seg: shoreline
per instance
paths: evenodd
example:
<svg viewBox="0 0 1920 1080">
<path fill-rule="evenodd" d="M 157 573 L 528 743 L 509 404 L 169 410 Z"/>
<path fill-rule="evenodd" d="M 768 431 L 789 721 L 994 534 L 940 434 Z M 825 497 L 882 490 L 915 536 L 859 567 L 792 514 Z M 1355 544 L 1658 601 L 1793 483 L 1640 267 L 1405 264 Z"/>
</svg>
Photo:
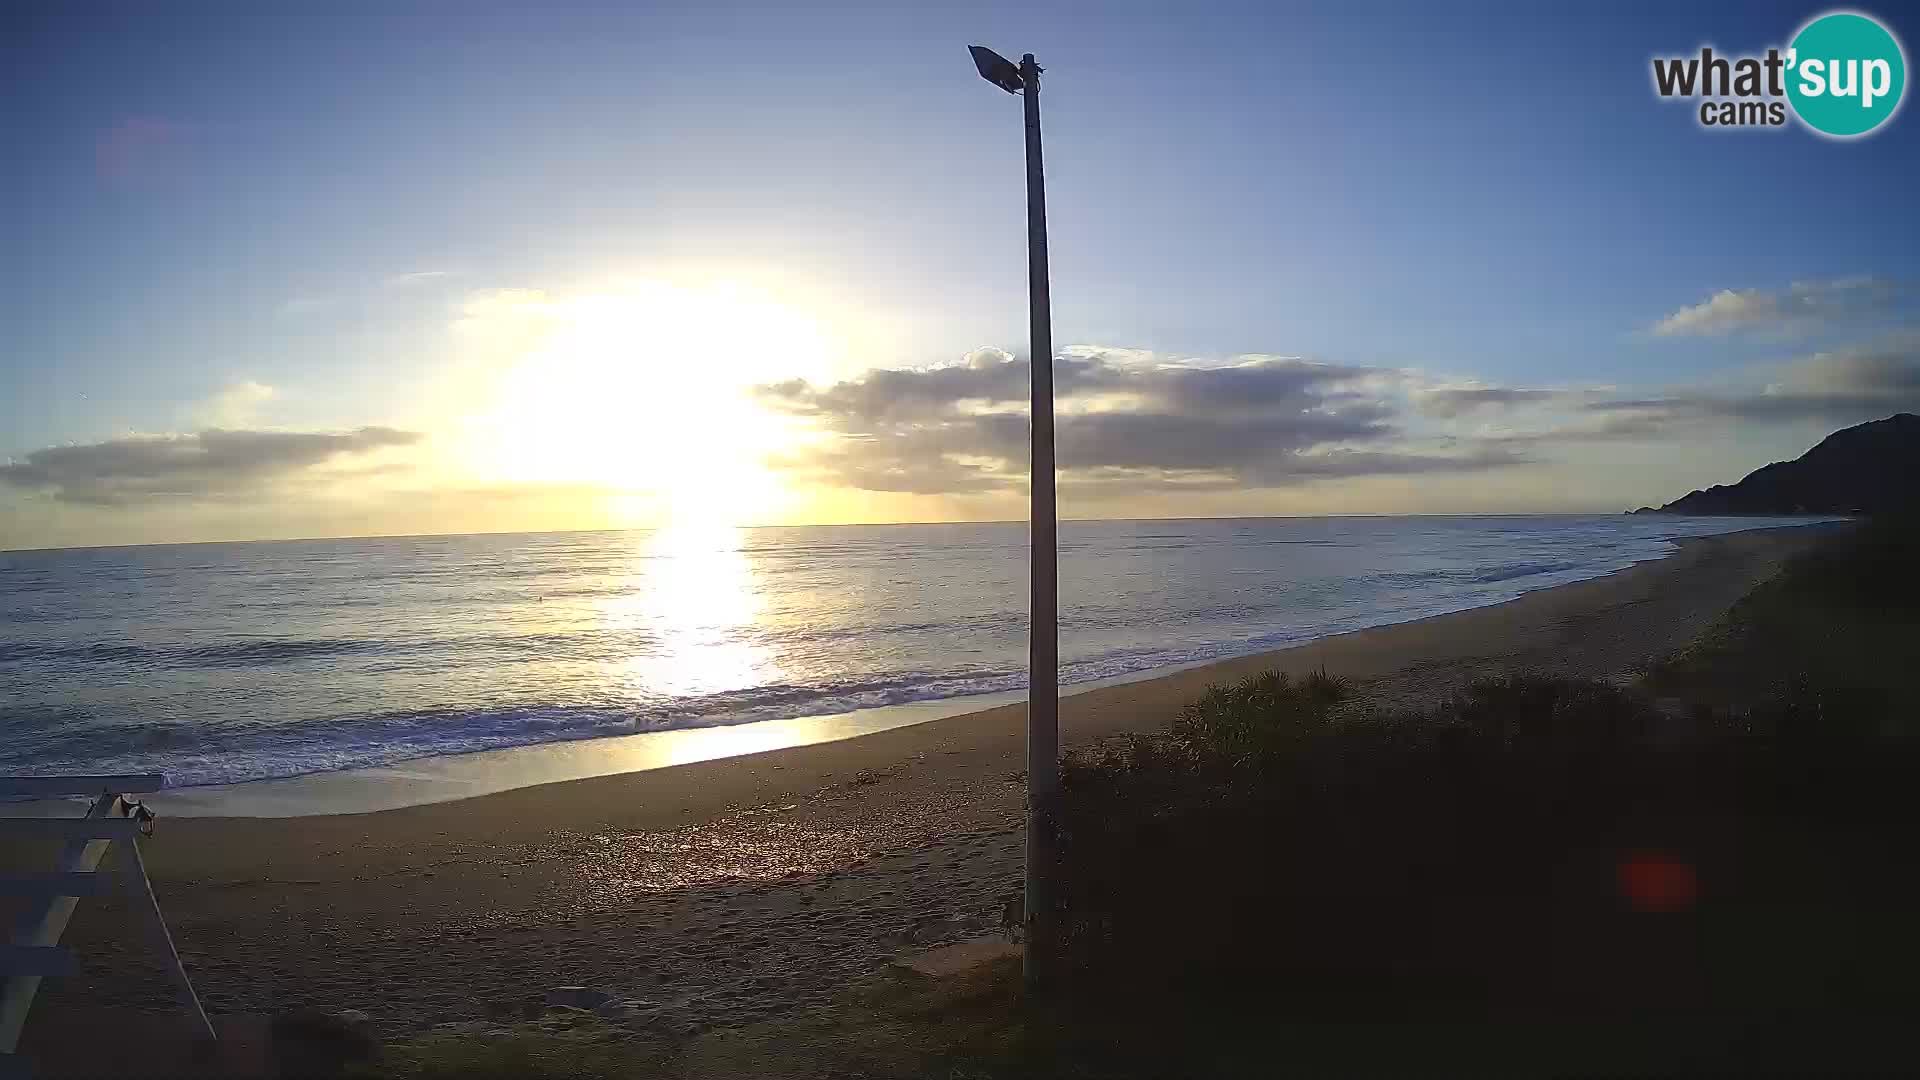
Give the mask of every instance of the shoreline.
<svg viewBox="0 0 1920 1080">
<path fill-rule="evenodd" d="M 545 819 L 543 827 L 558 825 L 546 804 L 563 803 L 577 812 L 565 814 L 564 828 L 669 827 L 713 816 L 747 803 L 793 797 L 838 778 L 940 753 L 976 752 L 1010 739 L 1016 767 L 1023 767 L 1025 695 L 1014 691 L 1012 701 L 844 737 L 775 746 L 634 770 L 612 770 L 551 782 L 509 785 L 488 793 L 369 811 L 295 816 L 187 814 L 169 820 L 222 832 L 289 825 L 351 830 L 415 817 L 440 827 L 471 819 L 471 812 L 498 808 L 516 821 Z M 1129 732 L 1155 729 L 1207 686 L 1272 668 L 1298 675 L 1322 668 L 1366 686 L 1471 657 L 1489 637 L 1528 637 L 1521 628 L 1608 603 L 1621 593 L 1653 592 L 1664 578 L 1679 577 L 1718 552 L 1765 552 L 1766 573 L 1835 524 L 1749 530 L 1676 540 L 1677 551 L 1593 578 L 1533 591 L 1499 603 L 1333 635 L 1278 649 L 1220 659 L 1080 688 L 1062 697 L 1061 740 L 1063 751 Z M 543 751 L 589 750 L 611 743 L 664 736 L 733 738 L 766 724 L 805 723 L 807 718 L 516 747 L 403 763 L 416 768 L 429 761 L 492 761 Z M 316 784 L 362 772 L 353 770 L 227 786 Z M 1719 609 L 1723 610 L 1750 587 L 1744 576 Z M 622 804 L 619 811 L 581 811 L 603 800 Z M 1407 694 L 1386 687 L 1387 704 L 1406 703 Z M 643 782 L 649 790 L 643 801 L 629 798 Z M 934 701 L 887 708 L 939 707 Z"/>
<path fill-rule="evenodd" d="M 373 813 L 488 796 L 523 788 L 635 773 L 850 739 L 938 721 L 949 721 L 1024 702 L 1024 688 L 806 716 L 571 739 L 407 759 L 383 765 L 169 789 L 147 799 L 158 812 L 175 817 L 293 818 Z M 1062 700 L 1117 687 L 1150 682 L 1217 665 L 1281 655 L 1329 640 L 1501 607 L 1534 595 L 1606 579 L 1680 556 L 1691 543 L 1748 533 L 1816 528 L 1832 523 L 1822 522 L 1669 539 L 1675 550 L 1575 581 L 1535 588 L 1505 600 L 1307 638 L 1292 643 L 1134 671 L 1062 687 Z M 26 806 L 25 813 L 66 813 L 62 805 Z"/>
<path fill-rule="evenodd" d="M 362 1009 L 392 1033 L 516 1012 L 551 987 L 585 986 L 651 1004 L 683 1025 L 725 1024 L 820 1003 L 910 946 L 931 946 L 990 933 L 1019 884 L 1024 843 L 1024 703 L 1015 703 L 857 737 L 370 813 L 287 818 L 161 816 L 141 850 L 181 955 L 211 1012 L 272 1012 L 297 1005 Z M 1321 668 L 1353 680 L 1362 700 L 1386 708 L 1423 706 L 1477 678 L 1523 670 L 1601 678 L 1620 678 L 1689 643 L 1733 603 L 1832 527 L 1751 530 L 1692 540 L 1670 556 L 1491 606 L 1367 630 L 1068 696 L 1060 708 L 1063 748 L 1084 749 L 1111 735 L 1158 730 L 1207 685 L 1272 668 L 1298 674 Z M 34 1012 L 50 1038 L 130 1012 L 172 1011 L 174 999 L 123 897 L 84 903 L 68 934 L 83 975 L 54 982 Z"/>
</svg>

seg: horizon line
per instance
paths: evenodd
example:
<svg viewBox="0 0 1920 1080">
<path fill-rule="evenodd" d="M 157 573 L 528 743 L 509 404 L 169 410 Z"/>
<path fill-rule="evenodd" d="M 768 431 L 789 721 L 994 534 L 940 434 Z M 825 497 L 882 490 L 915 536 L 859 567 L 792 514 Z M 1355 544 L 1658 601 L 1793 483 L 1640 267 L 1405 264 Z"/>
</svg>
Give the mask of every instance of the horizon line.
<svg viewBox="0 0 1920 1080">
<path fill-rule="evenodd" d="M 404 533 L 368 533 L 265 538 L 139 542 L 135 543 L 55 545 L 0 549 L 0 555 L 40 552 L 251 544 L 302 543 L 343 540 L 386 540 L 476 536 L 531 536 L 655 532 L 674 527 L 669 525 L 532 530 L 516 529 Z M 1327 520 L 1357 518 L 1581 517 L 1630 516 L 1630 511 L 1490 511 L 1482 512 L 1374 513 L 1309 514 L 1187 515 L 1127 517 L 1060 517 L 1062 523 L 1305 520 Z M 1026 525 L 1029 518 L 925 521 L 853 522 L 789 524 L 728 524 L 720 527 L 751 530 L 780 529 L 919 527 L 942 525 Z"/>
</svg>

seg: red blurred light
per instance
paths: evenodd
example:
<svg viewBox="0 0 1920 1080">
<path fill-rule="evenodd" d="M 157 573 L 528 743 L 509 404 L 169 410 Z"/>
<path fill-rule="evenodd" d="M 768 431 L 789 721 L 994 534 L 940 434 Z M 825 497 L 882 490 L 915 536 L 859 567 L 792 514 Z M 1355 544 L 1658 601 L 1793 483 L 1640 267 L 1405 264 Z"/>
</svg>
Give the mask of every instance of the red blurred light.
<svg viewBox="0 0 1920 1080">
<path fill-rule="evenodd" d="M 1642 852 L 1625 857 L 1617 866 L 1618 887 L 1622 897 L 1635 911 L 1654 912 L 1669 912 L 1689 910 L 1698 902 L 1700 888 L 1696 869 L 1688 862 L 1671 854 Z"/>
</svg>

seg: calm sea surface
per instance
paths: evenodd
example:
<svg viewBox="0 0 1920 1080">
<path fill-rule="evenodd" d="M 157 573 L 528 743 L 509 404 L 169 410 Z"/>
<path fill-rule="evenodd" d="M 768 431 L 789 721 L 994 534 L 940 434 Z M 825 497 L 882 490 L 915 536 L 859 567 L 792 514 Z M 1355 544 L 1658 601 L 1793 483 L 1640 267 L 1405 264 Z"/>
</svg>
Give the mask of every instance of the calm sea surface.
<svg viewBox="0 0 1920 1080">
<path fill-rule="evenodd" d="M 982 524 L 455 536 L 0 552 L 0 771 L 164 771 L 175 786 L 227 782 L 384 764 L 408 758 L 578 738 L 829 713 L 1019 688 L 1025 684 L 1025 525 Z M 1597 576 L 1672 551 L 1672 539 L 1785 522 L 1612 516 L 1069 522 L 1061 527 L 1062 679 L 1074 683 L 1280 646 L 1320 636 L 1502 601 L 1529 590 Z"/>
</svg>

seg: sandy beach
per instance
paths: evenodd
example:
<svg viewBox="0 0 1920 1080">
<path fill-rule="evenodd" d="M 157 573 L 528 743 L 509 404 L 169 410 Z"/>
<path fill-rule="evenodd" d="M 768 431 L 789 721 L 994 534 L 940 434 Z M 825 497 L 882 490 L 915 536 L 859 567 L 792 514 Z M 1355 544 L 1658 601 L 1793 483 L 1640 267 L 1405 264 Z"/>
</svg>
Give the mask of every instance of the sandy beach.
<svg viewBox="0 0 1920 1080">
<path fill-rule="evenodd" d="M 520 1013 L 553 986 L 586 986 L 632 1005 L 611 1010 L 635 1023 L 679 1032 L 737 1023 L 818 1001 L 907 948 L 994 932 L 1020 877 L 1024 707 L 1013 705 L 840 741 L 373 813 L 287 819 L 163 818 L 144 851 L 181 952 L 211 1011 L 270 1012 L 302 1005 L 363 1010 L 387 1033 Z M 1368 701 L 1413 707 L 1479 676 L 1522 670 L 1621 678 L 1682 645 L 1822 530 L 1812 527 L 1743 532 L 1684 542 L 1678 554 L 1598 579 L 1529 594 L 1508 603 L 1357 633 L 1072 696 L 1061 705 L 1064 743 L 1079 748 L 1120 733 L 1155 730 L 1206 685 L 1270 668 L 1299 673 L 1321 668 L 1356 681 Z M 84 903 L 70 933 L 87 975 L 50 984 L 28 1029 L 28 1043 L 107 1009 L 170 1010 L 173 1001 L 142 936 L 127 929 L 117 900 Z"/>
</svg>

